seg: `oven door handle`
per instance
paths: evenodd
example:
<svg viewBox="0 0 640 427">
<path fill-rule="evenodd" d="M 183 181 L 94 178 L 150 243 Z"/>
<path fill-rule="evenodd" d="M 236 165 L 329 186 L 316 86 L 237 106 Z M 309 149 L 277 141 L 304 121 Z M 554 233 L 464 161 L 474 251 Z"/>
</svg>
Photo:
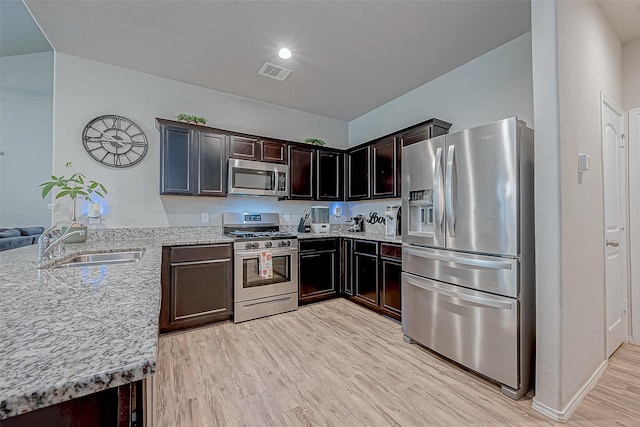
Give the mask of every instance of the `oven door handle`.
<svg viewBox="0 0 640 427">
<path fill-rule="evenodd" d="M 279 248 L 275 249 L 269 248 L 270 249 L 265 249 L 250 251 L 241 250 L 241 251 L 236 250 L 236 257 L 241 259 L 248 258 L 252 258 L 258 256 L 260 256 L 263 250 L 270 250 L 273 256 L 282 255 L 293 255 L 297 253 L 297 249 L 283 249 Z"/>
</svg>

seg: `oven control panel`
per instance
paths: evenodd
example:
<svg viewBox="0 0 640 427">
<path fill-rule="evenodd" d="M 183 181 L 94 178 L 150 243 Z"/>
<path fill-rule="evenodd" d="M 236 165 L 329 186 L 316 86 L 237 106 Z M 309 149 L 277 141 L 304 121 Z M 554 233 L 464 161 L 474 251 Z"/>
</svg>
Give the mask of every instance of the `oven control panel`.
<svg viewBox="0 0 640 427">
<path fill-rule="evenodd" d="M 257 240 L 245 242 L 235 242 L 234 248 L 240 250 L 244 249 L 245 250 L 268 249 L 272 248 L 274 249 L 278 248 L 295 249 L 297 246 L 297 239 L 290 239 L 274 240 Z"/>
</svg>

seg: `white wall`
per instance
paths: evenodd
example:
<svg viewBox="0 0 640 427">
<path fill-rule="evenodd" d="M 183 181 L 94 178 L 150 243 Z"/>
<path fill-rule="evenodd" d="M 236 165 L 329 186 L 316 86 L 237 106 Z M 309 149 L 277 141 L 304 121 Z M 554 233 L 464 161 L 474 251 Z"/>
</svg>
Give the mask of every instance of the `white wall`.
<svg viewBox="0 0 640 427">
<path fill-rule="evenodd" d="M 623 109 L 628 110 L 634 108 L 640 107 L 640 39 L 625 43 L 622 48 L 623 100 Z"/>
<path fill-rule="evenodd" d="M 240 203 L 247 209 L 265 205 L 262 199 L 243 198 L 241 202 L 222 207 L 220 199 L 172 198 L 159 196 L 159 134 L 155 127 L 155 117 L 171 118 L 182 112 L 203 116 L 209 119 L 207 124 L 219 128 L 283 139 L 301 141 L 307 137 L 317 137 L 326 141 L 329 146 L 347 147 L 348 125 L 344 122 L 235 96 L 167 79 L 56 52 L 54 113 L 55 117 L 53 171 L 58 174 L 67 173 L 63 165 L 71 160 L 77 170 L 106 185 L 109 191 L 103 221 L 110 227 L 142 227 L 201 224 L 199 215 L 208 208 L 212 213 L 230 209 Z M 149 150 L 146 157 L 140 164 L 128 169 L 114 170 L 99 165 L 84 152 L 81 139 L 81 132 L 88 121 L 97 116 L 110 113 L 121 115 L 131 119 L 143 128 L 149 141 Z M 54 222 L 63 222 L 69 219 L 68 206 L 54 206 Z M 273 208 L 280 207 L 282 202 L 272 201 Z M 295 204 L 291 211 L 304 209 Z"/>
<path fill-rule="evenodd" d="M 467 63 L 436 79 L 365 114 L 349 123 L 349 145 L 353 146 L 376 138 L 434 117 L 453 123 L 451 131 L 464 129 L 516 115 L 533 128 L 532 66 L 531 61 L 531 33 L 527 33 Z"/>
<path fill-rule="evenodd" d="M 53 83 L 54 55 L 52 52 L 0 57 L 0 152 L 5 152 L 0 158 L 0 227 L 6 227 L 39 225 L 44 227 L 50 225 L 51 215 L 47 208 L 47 201 L 41 199 L 39 184 L 49 179 L 51 174 L 53 111 Z"/>
<path fill-rule="evenodd" d="M 569 416 L 605 364 L 604 235 L 600 109 L 600 90 L 620 106 L 622 95 L 622 51 L 620 41 L 594 1 L 558 2 L 532 2 L 534 40 L 541 41 L 546 37 L 538 32 L 549 32 L 548 25 L 536 11 L 541 9 L 553 16 L 553 8 L 557 7 L 557 95 L 559 111 L 557 119 L 541 113 L 554 107 L 538 103 L 546 99 L 536 97 L 536 123 L 540 129 L 559 129 L 559 138 L 542 139 L 540 134 L 536 135 L 536 182 L 537 186 L 536 215 L 537 243 L 553 243 L 538 233 L 548 225 L 550 230 L 560 232 L 561 281 L 557 282 L 557 261 L 546 265 L 547 255 L 537 259 L 538 316 L 549 316 L 538 321 L 538 361 L 537 390 L 534 407 L 546 409 L 559 418 Z M 552 81 L 555 77 L 552 68 L 546 76 L 537 74 L 538 66 L 554 60 L 536 55 L 534 91 L 555 90 L 545 79 Z M 578 153 L 590 154 L 593 168 L 579 181 L 577 170 Z M 540 163 L 539 151 L 548 154 L 559 151 L 559 162 Z M 560 224 L 556 215 L 548 215 L 542 203 L 548 200 L 560 214 Z M 547 182 L 545 175 L 551 174 L 556 181 L 559 172 L 560 204 L 554 194 L 559 182 Z M 541 254 L 543 248 L 537 247 L 537 253 Z M 542 280 L 551 277 L 550 283 Z M 554 303 L 551 298 L 561 299 Z"/>
</svg>

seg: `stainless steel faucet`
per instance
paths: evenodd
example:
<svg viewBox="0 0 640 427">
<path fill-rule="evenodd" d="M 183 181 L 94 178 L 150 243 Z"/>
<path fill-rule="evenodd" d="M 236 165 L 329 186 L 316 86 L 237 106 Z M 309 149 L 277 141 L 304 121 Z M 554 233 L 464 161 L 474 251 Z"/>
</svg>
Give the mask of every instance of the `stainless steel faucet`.
<svg viewBox="0 0 640 427">
<path fill-rule="evenodd" d="M 70 231 L 73 224 L 72 222 L 61 236 L 52 241 L 51 240 L 53 232 L 57 229 L 56 225 L 49 228 L 42 233 L 38 240 L 38 262 L 42 263 L 54 258 L 54 255 L 53 251 L 58 248 L 58 254 L 64 253 L 64 242 L 70 237 L 74 235 L 84 235 L 86 231 L 82 230 Z"/>
</svg>

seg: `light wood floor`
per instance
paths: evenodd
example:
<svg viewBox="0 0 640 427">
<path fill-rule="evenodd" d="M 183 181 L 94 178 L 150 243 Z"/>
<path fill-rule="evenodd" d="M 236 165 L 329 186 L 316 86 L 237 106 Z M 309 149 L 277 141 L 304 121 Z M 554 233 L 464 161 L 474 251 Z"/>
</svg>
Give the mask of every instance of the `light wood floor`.
<svg viewBox="0 0 640 427">
<path fill-rule="evenodd" d="M 420 347 L 403 342 L 400 324 L 342 299 L 301 307 L 298 311 L 239 324 L 225 323 L 193 331 L 162 337 L 160 341 L 158 370 L 155 380 L 156 426 L 431 426 L 485 425 L 534 426 L 553 425 L 549 420 L 531 409 L 531 397 L 514 401 L 502 395 L 498 387 L 446 362 Z M 571 419 L 570 425 L 640 425 L 640 347 L 625 345 L 614 356 L 603 378 Z"/>
</svg>

